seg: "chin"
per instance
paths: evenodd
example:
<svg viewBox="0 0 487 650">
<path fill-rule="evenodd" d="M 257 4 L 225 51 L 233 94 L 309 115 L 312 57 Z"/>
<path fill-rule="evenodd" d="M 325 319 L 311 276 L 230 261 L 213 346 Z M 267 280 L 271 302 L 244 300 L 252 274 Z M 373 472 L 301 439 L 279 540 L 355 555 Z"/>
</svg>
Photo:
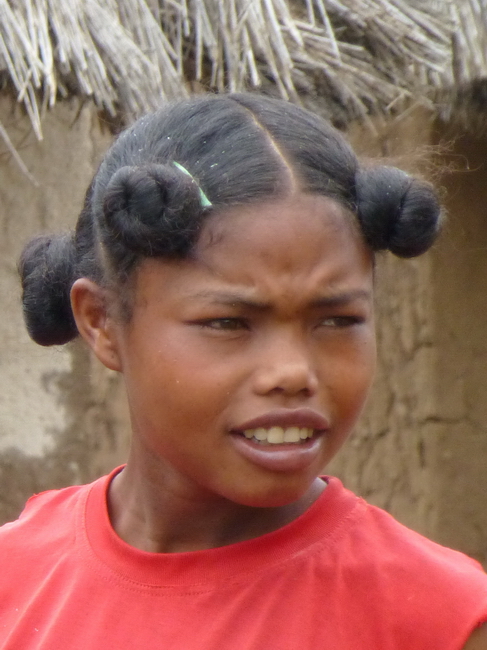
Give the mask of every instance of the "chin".
<svg viewBox="0 0 487 650">
<path fill-rule="evenodd" d="M 310 488 L 312 483 L 315 479 L 314 478 L 309 482 L 290 485 L 283 481 L 281 485 L 263 486 L 259 489 L 243 491 L 230 497 L 231 500 L 244 506 L 256 508 L 277 508 L 289 505 L 304 497 L 307 492 Z"/>
</svg>

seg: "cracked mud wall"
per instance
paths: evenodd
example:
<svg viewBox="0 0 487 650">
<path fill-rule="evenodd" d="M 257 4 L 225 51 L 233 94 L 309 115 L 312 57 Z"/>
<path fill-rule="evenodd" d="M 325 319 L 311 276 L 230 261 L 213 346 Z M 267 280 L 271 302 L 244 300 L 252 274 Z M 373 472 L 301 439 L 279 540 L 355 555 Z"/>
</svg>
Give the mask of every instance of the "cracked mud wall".
<svg viewBox="0 0 487 650">
<path fill-rule="evenodd" d="M 487 136 L 457 135 L 450 159 L 460 171 L 445 178 L 445 185 L 448 192 L 447 206 L 450 214 L 444 238 L 433 259 L 433 291 L 435 343 L 439 351 L 435 370 L 436 388 L 436 418 L 428 424 L 425 434 L 435 440 L 434 454 L 431 459 L 436 494 L 435 535 L 444 543 L 463 550 L 479 559 L 487 566 L 487 276 Z"/>
<path fill-rule="evenodd" d="M 487 334 L 487 139 L 462 135 L 434 125 L 426 112 L 420 109 L 390 125 L 376 138 L 360 131 L 354 135 L 358 144 L 367 154 L 400 155 L 429 143 L 454 140 L 453 150 L 443 161 L 458 170 L 441 178 L 448 216 L 444 231 L 438 243 L 431 252 L 416 260 L 398 260 L 389 255 L 380 257 L 377 272 L 377 302 L 378 370 L 374 387 L 361 421 L 354 434 L 330 467 L 353 490 L 390 512 L 405 524 L 439 542 L 467 553 L 487 565 Z"/>
<path fill-rule="evenodd" d="M 0 331 L 0 522 L 16 516 L 27 498 L 32 494 L 49 488 L 89 481 L 124 460 L 127 434 L 125 406 L 118 377 L 99 367 L 80 343 L 57 348 L 43 348 L 30 341 L 23 325 L 16 265 L 22 245 L 31 237 L 42 232 L 66 230 L 74 224 L 82 203 L 85 190 L 101 155 L 112 138 L 108 130 L 103 130 L 94 108 L 80 105 L 77 101 L 61 103 L 45 116 L 43 143 L 36 140 L 19 108 L 5 96 L 0 101 L 0 120 L 7 129 L 25 164 L 38 182 L 37 187 L 22 174 L 0 139 L 0 304 L 2 313 Z"/>
</svg>

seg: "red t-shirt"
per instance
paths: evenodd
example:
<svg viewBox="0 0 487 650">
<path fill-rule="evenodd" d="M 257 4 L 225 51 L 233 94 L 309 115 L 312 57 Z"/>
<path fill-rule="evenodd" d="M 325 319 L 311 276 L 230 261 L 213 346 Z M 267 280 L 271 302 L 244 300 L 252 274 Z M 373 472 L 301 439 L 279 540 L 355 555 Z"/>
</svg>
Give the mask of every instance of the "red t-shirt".
<svg viewBox="0 0 487 650">
<path fill-rule="evenodd" d="M 274 532 L 252 540 L 216 549 L 177 554 L 144 553 L 124 543 L 111 528 L 106 507 L 106 493 L 110 478 L 105 476 L 92 484 L 44 493 L 30 499 L 19 520 L 0 528 L 0 649 L 5 650 L 163 650 L 318 650 L 460 650 L 475 626 L 487 620 L 487 577 L 473 560 L 437 545 L 400 525 L 391 516 L 356 497 L 333 478 L 318 500 L 298 519 Z"/>
</svg>

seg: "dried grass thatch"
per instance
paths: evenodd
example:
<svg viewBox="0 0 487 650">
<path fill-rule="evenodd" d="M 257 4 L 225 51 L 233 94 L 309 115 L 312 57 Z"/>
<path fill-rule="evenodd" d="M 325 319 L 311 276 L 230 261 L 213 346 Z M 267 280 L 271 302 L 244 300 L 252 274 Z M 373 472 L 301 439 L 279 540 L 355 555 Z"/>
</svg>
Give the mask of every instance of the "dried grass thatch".
<svg viewBox="0 0 487 650">
<path fill-rule="evenodd" d="M 112 114 L 135 116 L 159 104 L 162 98 L 184 96 L 195 81 L 207 90 L 255 88 L 271 82 L 282 96 L 297 100 L 304 94 L 322 96 L 328 105 L 347 117 L 365 116 L 369 111 L 390 111 L 408 97 L 420 95 L 430 97 L 434 89 L 447 88 L 485 76 L 487 69 L 487 0 L 0 0 L 0 70 L 24 105 L 37 135 L 41 137 L 42 111 L 69 93 L 91 98 L 97 105 Z"/>
</svg>

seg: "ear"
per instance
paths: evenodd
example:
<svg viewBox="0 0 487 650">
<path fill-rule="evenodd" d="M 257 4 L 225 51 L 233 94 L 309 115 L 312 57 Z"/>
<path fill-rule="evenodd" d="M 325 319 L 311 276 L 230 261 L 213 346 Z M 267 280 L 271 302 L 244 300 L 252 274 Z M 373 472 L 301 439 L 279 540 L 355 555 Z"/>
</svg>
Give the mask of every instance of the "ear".
<svg viewBox="0 0 487 650">
<path fill-rule="evenodd" d="M 79 333 L 88 344 L 98 358 L 107 368 L 117 371 L 121 371 L 121 362 L 118 350 L 118 341 L 119 327 L 108 311 L 106 291 L 92 281 L 86 278 L 80 278 L 74 282 L 70 293 L 72 310 Z"/>
</svg>

